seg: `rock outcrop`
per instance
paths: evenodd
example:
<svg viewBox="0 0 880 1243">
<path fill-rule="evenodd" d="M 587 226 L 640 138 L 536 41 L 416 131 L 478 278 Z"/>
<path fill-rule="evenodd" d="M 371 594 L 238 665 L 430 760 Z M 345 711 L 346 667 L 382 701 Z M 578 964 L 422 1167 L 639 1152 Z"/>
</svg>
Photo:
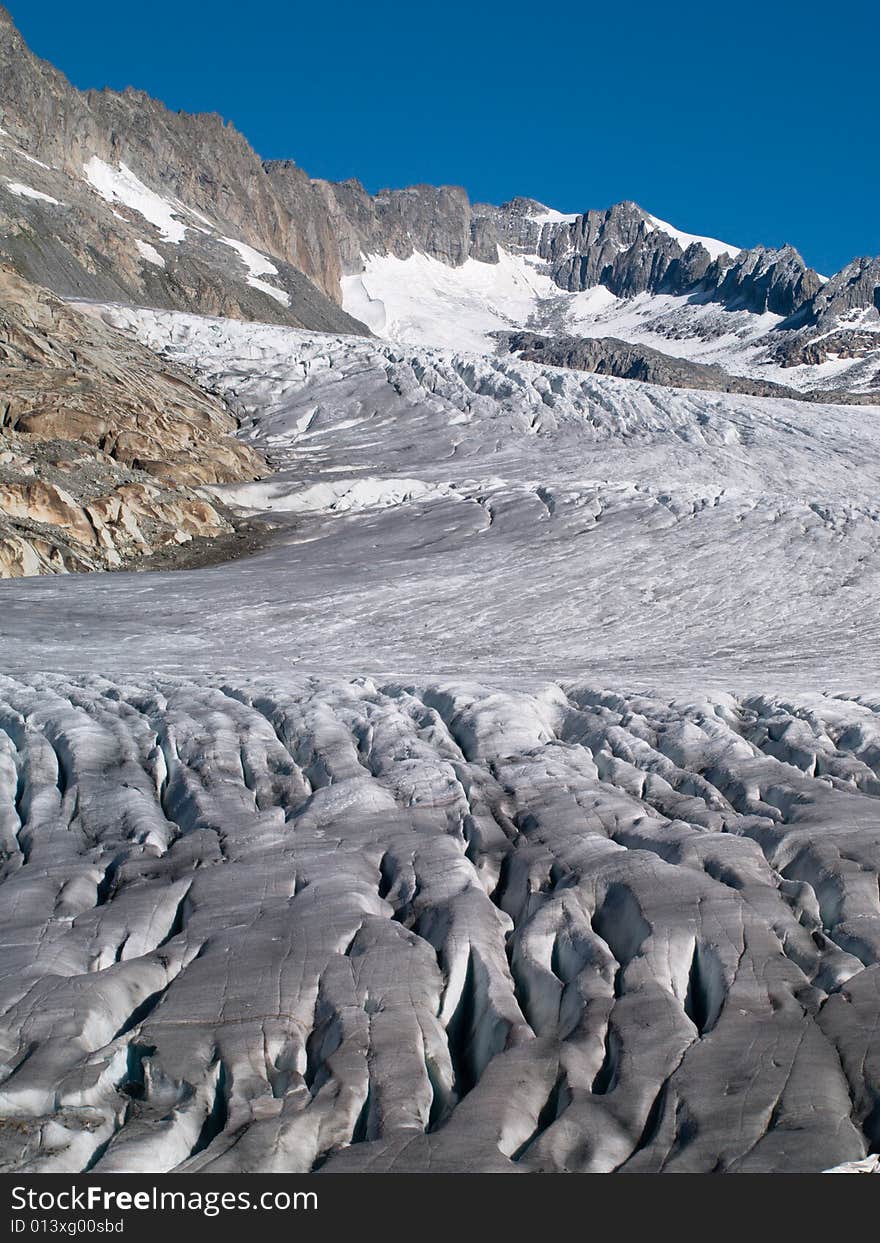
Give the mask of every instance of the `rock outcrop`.
<svg viewBox="0 0 880 1243">
<path fill-rule="evenodd" d="M 822 402 L 846 402 L 850 404 L 869 404 L 871 397 L 831 391 L 804 393 L 773 382 L 731 374 L 718 364 L 705 364 L 673 356 L 645 345 L 629 343 L 615 338 L 547 337 L 530 331 L 500 335 L 500 347 L 527 361 L 640 381 L 663 386 Z"/>
<path fill-rule="evenodd" d="M 6 266 L 0 271 L 0 577 L 117 567 L 165 546 L 230 532 L 230 521 L 215 504 L 194 492 L 199 486 L 255 479 L 266 472 L 265 459 L 232 437 L 237 422 L 221 402 L 201 389 L 182 368 L 158 360 L 154 354 L 25 280 Z"/>
<path fill-rule="evenodd" d="M 562 289 L 577 292 L 602 284 L 618 296 L 627 297 L 649 291 L 679 292 L 697 285 L 712 261 L 708 251 L 697 242 L 684 250 L 676 239 L 655 227 L 647 214 L 635 203 L 623 202 L 603 211 L 589 211 L 569 223 L 548 223 L 543 226 L 537 253 L 548 262 L 553 279 Z"/>
<path fill-rule="evenodd" d="M 353 180 L 341 183 L 315 182 L 326 196 L 336 232 L 342 272 L 355 272 L 361 269 L 364 255 L 389 254 L 406 260 L 417 250 L 455 268 L 472 256 L 486 262 L 497 262 L 497 243 L 491 231 L 481 228 L 465 191 L 459 187 L 418 185 L 401 190 L 385 190 L 371 196 L 359 182 Z"/>
<path fill-rule="evenodd" d="M 767 311 L 786 317 L 791 316 L 822 291 L 822 280 L 813 270 L 808 268 L 800 255 L 793 247 L 787 245 L 777 250 L 760 247 L 741 252 L 734 263 L 716 260 L 704 274 L 703 287 L 711 292 L 713 299 L 731 307 L 743 306 L 759 315 Z"/>
<path fill-rule="evenodd" d="M 689 360 L 676 358 L 647 346 L 631 344 L 614 338 L 546 337 L 532 332 L 511 333 L 502 339 L 503 347 L 524 360 L 667 386 L 744 393 L 761 396 L 800 398 L 801 394 L 780 385 L 730 375 L 720 366 L 696 363 Z"/>
</svg>

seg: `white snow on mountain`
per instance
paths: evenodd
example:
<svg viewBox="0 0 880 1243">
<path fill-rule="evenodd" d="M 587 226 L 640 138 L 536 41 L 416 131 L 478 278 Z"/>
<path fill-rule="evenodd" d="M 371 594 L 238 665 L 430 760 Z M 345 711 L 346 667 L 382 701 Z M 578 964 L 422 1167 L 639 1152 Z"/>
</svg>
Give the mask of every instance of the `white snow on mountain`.
<svg viewBox="0 0 880 1243">
<path fill-rule="evenodd" d="M 167 265 L 163 256 L 150 244 L 139 239 L 135 243 L 140 256 L 147 262 L 155 266 L 163 268 Z"/>
<path fill-rule="evenodd" d="M 62 206 L 59 200 L 47 194 L 21 183 L 9 181 L 6 186 L 10 192 L 18 197 L 23 197 L 39 201 L 48 203 L 55 206 Z"/>
<path fill-rule="evenodd" d="M 94 155 L 84 166 L 85 177 L 98 194 L 110 204 L 120 204 L 139 214 L 156 227 L 166 242 L 178 244 L 184 240 L 189 226 L 181 220 L 182 206 L 174 201 L 161 196 L 147 186 L 122 162 L 115 169 Z"/>
<path fill-rule="evenodd" d="M 342 278 L 343 307 L 378 335 L 415 343 L 463 350 L 484 351 L 494 348 L 491 333 L 526 325 L 542 302 L 557 297 L 560 292 L 547 275 L 537 270 L 534 260 L 499 248 L 497 265 L 470 258 L 457 268 L 419 252 L 404 260 L 388 254 L 364 257 L 364 272 Z"/>
<path fill-rule="evenodd" d="M 264 275 L 278 276 L 278 269 L 267 257 L 246 243 L 226 237 L 220 237 L 221 242 L 235 251 L 243 261 L 248 270 L 247 283 L 252 287 L 259 289 L 284 305 L 289 305 L 290 298 L 287 292 L 261 279 Z"/>
<path fill-rule="evenodd" d="M 726 253 L 732 258 L 736 256 L 742 248 L 708 237 L 692 234 L 679 230 L 669 223 L 649 214 L 648 219 L 656 229 L 674 238 L 684 250 L 694 243 L 698 243 L 704 247 L 713 259 L 719 258 Z"/>
<path fill-rule="evenodd" d="M 176 245 L 182 243 L 190 230 L 210 236 L 235 252 L 244 264 L 247 272 L 245 279 L 248 285 L 265 293 L 283 305 L 290 305 L 290 296 L 287 291 L 261 278 L 268 276 L 279 276 L 278 268 L 268 257 L 241 240 L 220 235 L 216 227 L 206 216 L 175 198 L 164 197 L 145 185 L 124 162 L 113 168 L 95 155 L 84 167 L 86 178 L 99 195 L 108 203 L 122 205 L 135 212 L 158 229 L 163 241 Z M 165 267 L 165 260 L 149 242 L 137 241 L 137 247 L 142 259 L 157 266 Z"/>
<path fill-rule="evenodd" d="M 876 358 L 830 357 L 822 363 L 783 367 L 770 358 L 768 336 L 783 320 L 771 311 L 760 314 L 744 309 L 730 309 L 704 295 L 641 294 L 621 299 L 601 284 L 575 294 L 564 291 L 551 280 L 538 256 L 511 252 L 499 246 L 497 265 L 470 258 L 457 268 L 417 251 L 406 260 L 390 255 L 362 256 L 363 272 L 342 278 L 343 307 L 381 337 L 414 344 L 490 354 L 498 348 L 496 333 L 514 329 L 588 337 L 609 336 L 654 348 L 674 357 L 721 365 L 732 374 L 766 380 L 804 391 L 817 387 L 865 393 L 876 389 Z M 735 247 L 671 230 L 682 245 L 700 239 L 714 253 L 736 253 Z M 865 328 L 880 328 L 876 312 L 864 314 Z"/>
<path fill-rule="evenodd" d="M 537 204 L 534 211 L 529 212 L 530 217 L 536 224 L 541 225 L 552 223 L 574 223 L 578 218 L 578 213 L 563 213 L 551 208 L 547 207 L 542 204 Z"/>
<path fill-rule="evenodd" d="M 654 348 L 672 356 L 704 363 L 719 363 L 733 373 L 774 380 L 796 388 L 809 386 L 808 379 L 798 383 L 798 369 L 775 367 L 766 362 L 766 346 L 758 343 L 782 322 L 782 317 L 771 312 L 759 314 L 743 309 L 733 310 L 699 296 L 643 293 L 630 298 L 619 298 L 601 285 L 588 290 L 564 296 L 554 309 L 557 328 L 568 334 L 585 337 L 613 337 Z"/>
<path fill-rule="evenodd" d="M 610 336 L 651 346 L 674 356 L 723 365 L 738 374 L 761 376 L 798 387 L 798 370 L 769 366 L 763 361 L 764 349 L 755 344 L 782 320 L 778 315 L 728 310 L 717 303 L 688 296 L 646 294 L 621 299 L 602 285 L 577 293 L 565 293 L 545 274 L 537 257 L 512 253 L 500 247 L 498 264 L 488 264 L 472 258 L 456 268 L 417 251 L 406 260 L 390 255 L 365 256 L 363 273 L 342 277 L 343 307 L 381 337 L 415 344 L 491 354 L 498 346 L 494 333 L 521 328 L 589 337 Z M 816 368 L 810 368 L 802 377 L 803 387 L 815 382 Z M 832 374 L 827 366 L 819 375 Z"/>
<path fill-rule="evenodd" d="M 752 374 L 751 344 L 781 320 L 778 316 L 726 311 L 716 303 L 702 305 L 692 297 L 646 294 L 627 299 L 618 298 L 602 285 L 571 295 L 552 282 L 538 256 L 511 252 L 499 246 L 497 265 L 470 258 L 457 268 L 417 251 L 406 260 L 390 255 L 362 256 L 363 272 L 342 277 L 343 307 L 378 335 L 416 344 L 479 352 L 493 352 L 497 345 L 493 333 L 520 328 L 588 336 L 609 335 L 654 346 L 678 357 L 732 364 L 732 370 Z M 649 216 L 655 227 L 669 233 L 684 246 L 697 239 L 714 255 L 737 251 L 710 238 L 696 238 Z M 578 219 L 536 206 L 535 221 L 554 222 Z"/>
</svg>

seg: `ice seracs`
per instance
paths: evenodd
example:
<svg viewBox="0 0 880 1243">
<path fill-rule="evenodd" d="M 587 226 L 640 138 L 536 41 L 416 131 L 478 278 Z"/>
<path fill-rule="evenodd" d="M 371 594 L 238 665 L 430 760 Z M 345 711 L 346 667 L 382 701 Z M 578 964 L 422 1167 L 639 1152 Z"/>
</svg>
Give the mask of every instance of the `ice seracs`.
<svg viewBox="0 0 880 1243">
<path fill-rule="evenodd" d="M 173 359 L 194 366 L 207 388 L 224 396 L 243 420 L 241 436 L 270 455 L 276 472 L 269 480 L 219 493 L 252 513 L 264 507 L 285 530 L 282 542 L 251 563 L 200 583 L 205 609 L 183 628 L 197 660 L 245 659 L 252 630 L 260 632 L 262 659 L 311 654 L 321 667 L 453 669 L 453 652 L 464 642 L 492 670 L 526 667 L 553 677 L 589 668 L 612 680 L 643 666 L 704 686 L 791 676 L 804 689 L 815 675 L 824 687 L 873 684 L 878 535 L 875 476 L 880 464 L 879 426 L 866 408 L 657 387 L 489 355 L 118 307 L 96 312 Z M 157 668 L 181 667 L 194 657 L 167 638 L 178 631 L 166 592 L 155 578 L 141 588 L 135 612 L 124 581 L 102 584 L 102 598 L 122 626 L 149 619 L 142 644 Z M 10 598 L 3 641 L 22 659 L 49 650 L 46 635 L 34 648 Z M 461 609 L 474 581 L 494 584 L 479 608 Z M 54 661 L 76 660 L 67 632 L 51 638 Z M 840 644 L 841 627 L 858 628 L 858 644 Z M 112 644 L 100 659 L 115 661 Z"/>
<path fill-rule="evenodd" d="M 0 1153 L 8 1169 L 48 1172 L 565 1171 L 817 1171 L 865 1161 L 876 1148 L 877 1022 L 880 697 L 877 614 L 879 428 L 863 409 L 661 388 L 483 354 L 115 306 L 90 311 L 196 372 L 240 414 L 243 438 L 273 455 L 274 477 L 218 492 L 273 523 L 273 542 L 260 555 L 190 574 L 109 575 L 0 584 L 0 843 L 0 932 L 10 948 L 0 970 L 0 1115 Z"/>
<path fill-rule="evenodd" d="M 717 694 L 679 700 L 576 683 L 488 686 L 477 680 L 349 679 L 287 673 L 165 678 L 131 668 L 123 680 L 92 674 L 0 677 L 0 828 L 5 852 L 0 927 L 8 946 L 0 973 L 0 1113 L 0 1153 L 7 1169 L 40 1172 L 562 1172 L 814 1172 L 844 1164 L 865 1168 L 877 1082 L 876 977 L 880 914 L 865 912 L 865 870 L 876 866 L 876 701 Z"/>
</svg>

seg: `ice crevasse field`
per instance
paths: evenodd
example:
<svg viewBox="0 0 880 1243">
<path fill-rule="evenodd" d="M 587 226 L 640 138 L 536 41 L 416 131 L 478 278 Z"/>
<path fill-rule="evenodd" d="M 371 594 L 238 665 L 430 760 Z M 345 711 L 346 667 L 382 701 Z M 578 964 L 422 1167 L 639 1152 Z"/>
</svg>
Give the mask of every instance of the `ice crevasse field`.
<svg viewBox="0 0 880 1243">
<path fill-rule="evenodd" d="M 90 311 L 196 371 L 242 418 L 241 436 L 271 455 L 277 474 L 218 494 L 273 529 L 262 552 L 229 565 L 187 572 L 31 579 L 0 584 L 0 831 L 4 846 L 0 1033 L 0 1108 L 22 1124 L 1 1137 L 8 1167 L 45 1170 L 816 1170 L 863 1159 L 877 1143 L 880 1048 L 874 1027 L 880 977 L 880 689 L 877 678 L 879 424 L 876 409 L 653 387 L 460 348 L 331 335 L 107 305 Z"/>
</svg>

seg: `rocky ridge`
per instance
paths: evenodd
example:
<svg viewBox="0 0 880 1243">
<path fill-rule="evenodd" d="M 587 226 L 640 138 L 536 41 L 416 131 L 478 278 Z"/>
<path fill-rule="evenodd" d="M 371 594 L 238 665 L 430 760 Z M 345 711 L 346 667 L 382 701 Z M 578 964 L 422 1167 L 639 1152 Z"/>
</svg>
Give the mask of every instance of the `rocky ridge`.
<svg viewBox="0 0 880 1243">
<path fill-rule="evenodd" d="M 355 180 L 336 183 L 314 179 L 291 161 L 262 161 L 243 136 L 217 116 L 174 113 L 139 90 L 78 92 L 58 71 L 30 53 L 5 10 L 0 9 L 0 250 L 21 273 L 61 294 L 274 322 L 322 331 L 365 332 L 364 324 L 343 309 L 342 280 L 363 270 L 369 257 L 427 255 L 455 270 L 470 261 L 496 266 L 503 251 L 532 257 L 561 293 L 577 294 L 601 286 L 623 300 L 647 294 L 671 295 L 733 311 L 779 317 L 763 341 L 769 358 L 780 366 L 819 365 L 830 358 L 870 356 L 877 347 L 880 318 L 880 259 L 859 258 L 825 282 L 791 246 L 741 250 L 679 233 L 629 201 L 567 217 L 525 197 L 497 206 L 472 203 L 460 187 L 422 185 L 370 194 Z"/>
<path fill-rule="evenodd" d="M 57 69 L 30 53 L 5 9 L 0 9 L 0 252 L 26 276 L 64 296 L 148 304 L 337 331 L 364 331 L 338 305 L 338 259 L 322 194 L 302 172 L 289 165 L 276 165 L 270 173 L 242 135 L 218 116 L 174 113 L 141 91 L 77 91 Z M 275 283 L 253 284 L 247 259 L 260 263 Z M 242 256 L 230 242 L 257 250 L 259 260 Z"/>
<path fill-rule="evenodd" d="M 530 332 L 499 334 L 502 347 L 523 360 L 666 386 L 810 401 L 855 404 L 873 404 L 873 396 L 821 390 L 805 394 L 775 382 L 730 374 L 721 366 L 679 358 L 642 344 L 635 344 L 609 337 L 549 337 Z"/>
<path fill-rule="evenodd" d="M 686 243 L 665 230 L 637 204 L 627 201 L 567 218 L 530 199 L 515 199 L 499 207 L 468 203 L 465 193 L 451 188 L 416 187 L 371 197 L 356 182 L 327 188 L 342 204 L 347 233 L 341 255 L 342 271 L 358 272 L 363 268 L 364 256 L 386 253 L 405 259 L 417 250 L 454 267 L 470 258 L 489 263 L 498 262 L 497 247 L 539 258 L 556 287 L 572 294 L 601 286 L 624 300 L 645 293 L 685 295 L 731 309 L 781 316 L 775 357 L 785 365 L 798 365 L 806 341 L 811 342 L 813 361 L 824 361 L 830 352 L 839 352 L 840 341 L 819 342 L 842 319 L 862 311 L 868 314 L 880 310 L 880 259 L 857 259 L 827 282 L 808 266 L 794 246 L 760 247 L 712 255 L 700 239 Z M 868 343 L 877 349 L 876 335 Z"/>
</svg>

